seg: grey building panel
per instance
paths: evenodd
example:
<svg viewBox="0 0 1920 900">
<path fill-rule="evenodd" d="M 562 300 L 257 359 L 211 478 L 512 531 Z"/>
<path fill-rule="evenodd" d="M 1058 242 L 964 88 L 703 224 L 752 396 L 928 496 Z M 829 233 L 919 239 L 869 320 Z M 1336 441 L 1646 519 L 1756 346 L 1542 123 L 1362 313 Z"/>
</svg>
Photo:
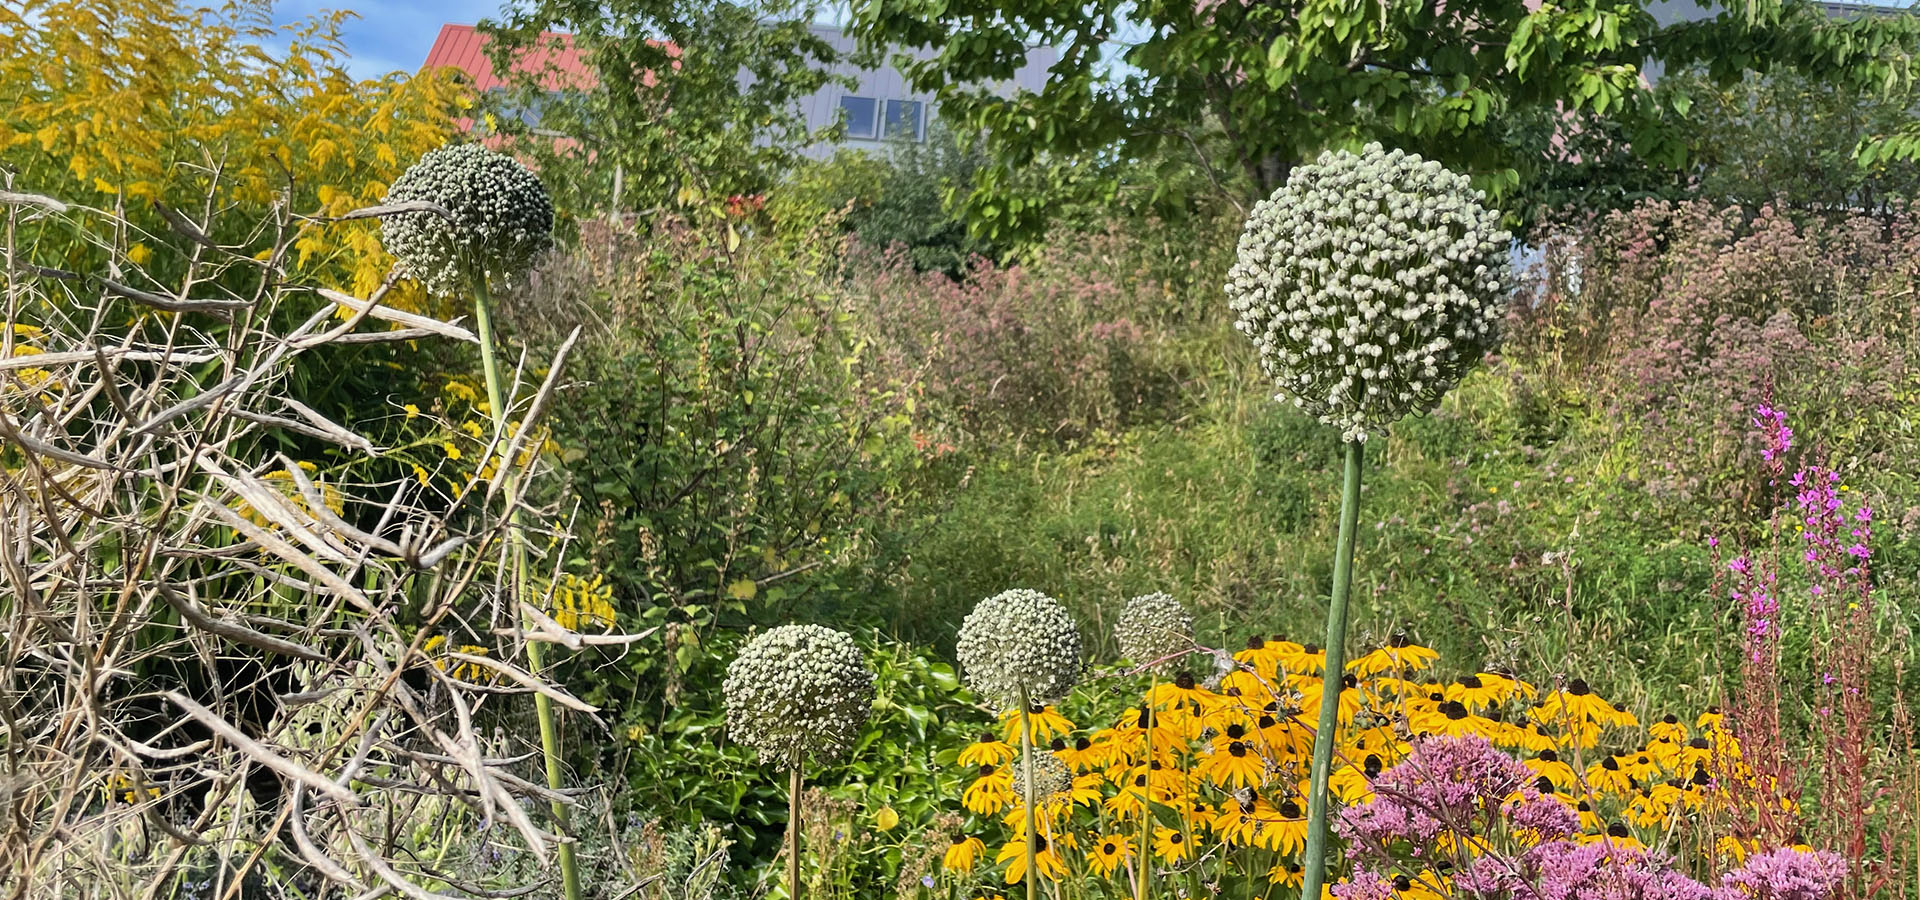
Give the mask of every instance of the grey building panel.
<svg viewBox="0 0 1920 900">
<path fill-rule="evenodd" d="M 921 135 L 938 112 L 932 95 L 908 90 L 903 74 L 888 60 L 877 69 L 863 69 L 844 62 L 834 66 L 833 74 L 851 76 L 856 84 L 850 89 L 833 83 L 800 102 L 798 112 L 803 115 L 809 129 L 818 130 L 833 124 L 838 118 L 844 96 L 874 100 L 878 121 L 884 124 L 889 101 L 914 101 L 920 103 Z M 1013 79 L 1001 84 L 989 85 L 990 90 L 1002 96 L 1010 96 L 1018 90 L 1037 91 L 1046 85 L 1049 69 L 1058 59 L 1058 50 L 1052 47 L 1040 47 L 1030 50 L 1025 64 L 1018 69 Z M 839 143 L 814 145 L 803 152 L 812 158 L 826 158 L 842 147 L 883 151 L 887 142 L 882 138 L 850 137 Z M 815 25 L 812 31 L 844 55 L 854 52 L 857 42 L 842 29 L 831 25 Z M 934 55 L 932 48 L 905 51 L 911 56 L 924 59 Z M 751 76 L 743 71 L 741 78 L 742 84 L 751 83 Z M 877 135 L 884 131 L 884 126 L 875 130 Z"/>
</svg>

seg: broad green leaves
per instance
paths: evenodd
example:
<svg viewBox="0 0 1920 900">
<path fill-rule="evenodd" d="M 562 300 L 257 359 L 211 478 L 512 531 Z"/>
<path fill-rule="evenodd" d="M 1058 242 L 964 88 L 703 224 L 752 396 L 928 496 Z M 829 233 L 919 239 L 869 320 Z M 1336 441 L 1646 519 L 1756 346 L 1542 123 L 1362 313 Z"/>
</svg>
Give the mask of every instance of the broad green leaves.
<svg viewBox="0 0 1920 900">
<path fill-rule="evenodd" d="M 1293 0 L 1276 4 L 1175 0 L 1016 0 L 865 0 L 854 5 L 852 29 L 870 52 L 903 47 L 933 47 L 933 56 L 906 66 L 913 87 L 935 93 L 948 120 L 986 134 L 992 161 L 965 202 L 977 230 L 998 239 L 1033 236 L 1063 201 L 1094 203 L 1120 186 L 1150 191 L 1162 171 L 1141 161 L 1177 159 L 1218 195 L 1240 203 L 1269 193 L 1295 164 L 1328 148 L 1378 139 L 1467 171 L 1497 199 L 1539 176 L 1556 159 L 1553 150 L 1514 132 L 1544 122 L 1559 132 L 1604 120 L 1645 163 L 1673 166 L 1686 158 L 1689 97 L 1657 97 L 1648 73 L 1704 64 L 1723 82 L 1745 71 L 1782 65 L 1843 82 L 1903 86 L 1917 31 L 1907 18 L 1830 19 L 1810 2 L 1752 2 L 1697 22 L 1662 25 L 1639 0 L 1588 0 L 1532 5 L 1515 0 L 1466 0 L 1437 4 L 1420 0 Z M 1029 46 L 1053 46 L 1060 54 L 1043 87 L 1004 99 L 977 88 L 1010 76 Z M 1016 171 L 1043 182 L 1036 205 L 1011 203 Z"/>
</svg>

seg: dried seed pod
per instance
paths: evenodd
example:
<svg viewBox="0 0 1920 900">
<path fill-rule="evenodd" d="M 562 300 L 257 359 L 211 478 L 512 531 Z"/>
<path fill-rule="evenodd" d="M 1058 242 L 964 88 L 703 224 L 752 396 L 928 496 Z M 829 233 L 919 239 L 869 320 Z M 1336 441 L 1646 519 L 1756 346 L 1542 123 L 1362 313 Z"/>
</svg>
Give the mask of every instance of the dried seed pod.
<svg viewBox="0 0 1920 900">
<path fill-rule="evenodd" d="M 1071 617 L 1058 601 L 1035 590 L 1013 589 L 981 601 L 965 619 L 958 635 L 957 655 L 970 688 L 1004 709 L 1017 708 L 1023 694 L 1029 703 L 1042 704 L 1062 698 L 1078 680 L 1082 670 L 1081 634 Z"/>
<path fill-rule="evenodd" d="M 1073 786 L 1073 775 L 1066 765 L 1051 752 L 1043 748 L 1036 748 L 1031 756 L 1035 790 L 1036 806 L 1044 805 L 1047 799 L 1055 795 L 1069 792 Z M 1026 758 L 1021 758 L 1012 764 L 1012 786 L 1015 797 L 1025 797 Z"/>
<path fill-rule="evenodd" d="M 1193 617 L 1176 599 L 1164 593 L 1156 592 L 1132 598 L 1114 627 L 1114 635 L 1123 656 L 1137 664 L 1146 665 L 1193 647 Z M 1162 662 L 1157 667 L 1163 669 L 1170 667 L 1170 662 Z"/>
<path fill-rule="evenodd" d="M 1511 282 L 1510 237 L 1466 177 L 1417 156 L 1370 144 L 1359 154 L 1332 151 L 1294 170 L 1286 184 L 1252 210 L 1226 288 L 1238 329 L 1254 340 L 1263 369 L 1277 383 L 1278 395 L 1342 430 L 1344 440 L 1363 440 L 1406 415 L 1431 409 L 1497 341 Z"/>
<path fill-rule="evenodd" d="M 870 715 L 874 696 L 873 675 L 856 643 L 847 634 L 818 625 L 791 625 L 774 628 L 750 641 L 730 666 L 723 686 L 730 732 L 735 738 L 759 751 L 763 759 L 785 766 L 797 760 L 832 761 L 851 748 Z"/>
<path fill-rule="evenodd" d="M 432 212 L 406 212 L 382 219 L 382 244 L 397 258 L 402 268 L 431 292 L 442 296 L 463 295 L 475 279 L 485 277 L 489 286 L 509 284 L 523 275 L 550 245 L 555 210 L 540 180 L 519 161 L 476 144 L 457 144 L 427 152 L 391 185 L 385 202 L 427 201 L 439 205 L 451 215 L 451 220 Z"/>
</svg>

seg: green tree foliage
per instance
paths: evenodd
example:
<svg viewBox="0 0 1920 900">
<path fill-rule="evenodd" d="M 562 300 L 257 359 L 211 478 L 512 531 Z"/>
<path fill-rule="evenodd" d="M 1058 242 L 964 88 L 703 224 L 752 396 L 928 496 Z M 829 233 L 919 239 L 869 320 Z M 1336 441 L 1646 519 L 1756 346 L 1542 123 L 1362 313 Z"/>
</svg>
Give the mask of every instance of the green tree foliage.
<svg viewBox="0 0 1920 900">
<path fill-rule="evenodd" d="M 1707 197 L 1752 206 L 1770 203 L 1787 210 L 1811 212 L 1862 211 L 1887 214 L 1891 205 L 1920 192 L 1920 162 L 1882 157 L 1864 165 L 1854 155 L 1860 141 L 1896 131 L 1913 117 L 1913 97 L 1905 92 L 1892 95 L 1824 83 L 1791 71 L 1748 77 L 1724 87 L 1696 72 L 1674 76 L 1695 99 L 1692 117 L 1698 122 L 1701 147 L 1698 190 Z"/>
<path fill-rule="evenodd" d="M 796 160 L 796 150 L 823 135 L 810 131 L 797 103 L 831 81 L 828 69 L 841 55 L 809 27 L 820 7 L 809 0 L 750 0 L 744 3 L 685 0 L 518 0 L 482 28 L 495 37 L 488 47 L 497 73 L 543 44 L 542 31 L 569 32 L 597 75 L 589 90 L 538 65 L 522 64 L 512 75 L 513 88 L 495 97 L 494 126 L 509 133 L 554 132 L 569 138 L 558 143 L 545 134 L 517 142 L 517 148 L 539 161 L 542 172 L 555 172 L 556 202 L 564 214 L 578 215 L 615 206 L 625 210 L 648 210 L 762 192 Z M 616 201 L 615 172 L 621 177 Z"/>
<path fill-rule="evenodd" d="M 928 59 L 899 61 L 914 88 L 935 92 L 948 119 L 986 133 L 992 165 L 983 170 L 966 205 L 985 235 L 997 238 L 1036 234 L 1073 191 L 1088 199 L 1116 190 L 1112 179 L 1088 175 L 1177 154 L 1199 168 L 1214 191 L 1241 202 L 1270 193 L 1295 165 L 1325 149 L 1379 140 L 1472 173 L 1478 186 L 1504 197 L 1543 172 L 1543 160 L 1529 141 L 1510 139 L 1528 114 L 1602 119 L 1618 130 L 1639 162 L 1674 167 L 1686 160 L 1688 94 L 1649 87 L 1642 76 L 1656 60 L 1673 69 L 1701 64 L 1717 83 L 1729 83 L 1748 71 L 1783 68 L 1865 89 L 1901 80 L 1918 30 L 1910 17 L 1833 19 L 1808 1 L 1753 0 L 1701 21 L 1661 25 L 1640 0 L 1594 0 L 1534 7 L 1510 0 L 1433 3 L 1422 0 L 1307 0 L 1266 4 L 1149 0 L 1019 0 L 873 0 L 855 5 L 852 28 L 870 51 L 897 45 L 939 48 Z M 1044 87 L 1003 100 L 980 85 L 1012 77 L 1033 45 L 1061 50 Z M 1037 162 L 1060 176 L 1039 196 L 1020 189 L 1016 174 Z"/>
<path fill-rule="evenodd" d="M 995 246 L 972 235 L 951 206 L 948 198 L 963 197 L 971 190 L 974 177 L 986 159 L 977 141 L 959 142 L 945 128 L 935 128 L 925 143 L 901 142 L 894 148 L 872 202 L 852 209 L 847 224 L 863 243 L 882 250 L 899 244 L 917 270 L 937 270 L 958 277 L 974 256 L 995 256 Z"/>
</svg>

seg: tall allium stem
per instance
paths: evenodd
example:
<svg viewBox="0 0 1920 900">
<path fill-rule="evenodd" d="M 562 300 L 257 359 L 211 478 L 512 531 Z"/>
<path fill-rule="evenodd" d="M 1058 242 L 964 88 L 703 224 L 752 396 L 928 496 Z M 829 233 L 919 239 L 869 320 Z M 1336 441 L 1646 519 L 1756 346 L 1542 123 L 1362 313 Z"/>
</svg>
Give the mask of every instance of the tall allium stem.
<svg viewBox="0 0 1920 900">
<path fill-rule="evenodd" d="M 790 793 L 788 831 L 788 879 L 790 900 L 800 900 L 801 796 L 802 785 L 801 754 L 796 754 L 790 771 L 789 788 Z"/>
<path fill-rule="evenodd" d="M 507 427 L 507 411 L 494 344 L 490 313 L 491 295 L 486 276 L 482 274 L 472 278 L 475 301 L 475 314 L 489 403 L 496 430 L 504 437 Z M 504 478 L 505 495 L 514 506 L 510 514 L 509 540 L 512 562 L 513 596 L 516 602 L 526 600 L 524 546 L 521 533 L 522 518 L 516 499 L 517 472 L 509 459 L 498 463 L 499 476 Z M 534 699 L 540 730 L 548 786 L 557 792 L 564 788 L 556 723 L 549 698 L 537 691 Z M 582 894 L 573 843 L 558 845 L 558 858 L 567 900 L 581 900 Z M 543 669 L 541 644 L 529 640 L 526 647 L 530 667 L 536 674 Z M 550 805 L 552 814 L 563 830 L 571 836 L 570 816 L 562 804 L 555 800 Z"/>
<path fill-rule="evenodd" d="M 1341 689 L 1343 685 L 1345 640 L 1349 617 L 1348 609 L 1358 512 L 1364 444 L 1349 440 L 1345 445 L 1345 462 L 1341 508 L 1331 600 L 1328 614 L 1320 714 L 1315 740 L 1309 792 L 1309 828 L 1306 843 L 1302 898 L 1319 898 L 1326 878 L 1328 833 L 1329 777 L 1337 731 Z"/>
<path fill-rule="evenodd" d="M 1027 832 L 1025 846 L 1025 874 L 1027 900 L 1037 900 L 1037 837 L 1035 803 L 1036 789 L 1032 755 L 1033 749 L 1027 692 L 1019 692 L 1019 723 L 1021 742 L 1023 771 L 1024 819 Z"/>
<path fill-rule="evenodd" d="M 1157 689 L 1157 670 L 1152 673 L 1150 688 L 1144 704 L 1145 738 L 1146 755 L 1143 763 L 1147 780 L 1143 786 L 1142 813 L 1139 842 L 1136 900 L 1146 900 L 1151 876 L 1151 828 L 1153 820 L 1151 808 L 1151 768 L 1153 760 L 1153 741 L 1154 709 L 1153 696 Z"/>
</svg>

